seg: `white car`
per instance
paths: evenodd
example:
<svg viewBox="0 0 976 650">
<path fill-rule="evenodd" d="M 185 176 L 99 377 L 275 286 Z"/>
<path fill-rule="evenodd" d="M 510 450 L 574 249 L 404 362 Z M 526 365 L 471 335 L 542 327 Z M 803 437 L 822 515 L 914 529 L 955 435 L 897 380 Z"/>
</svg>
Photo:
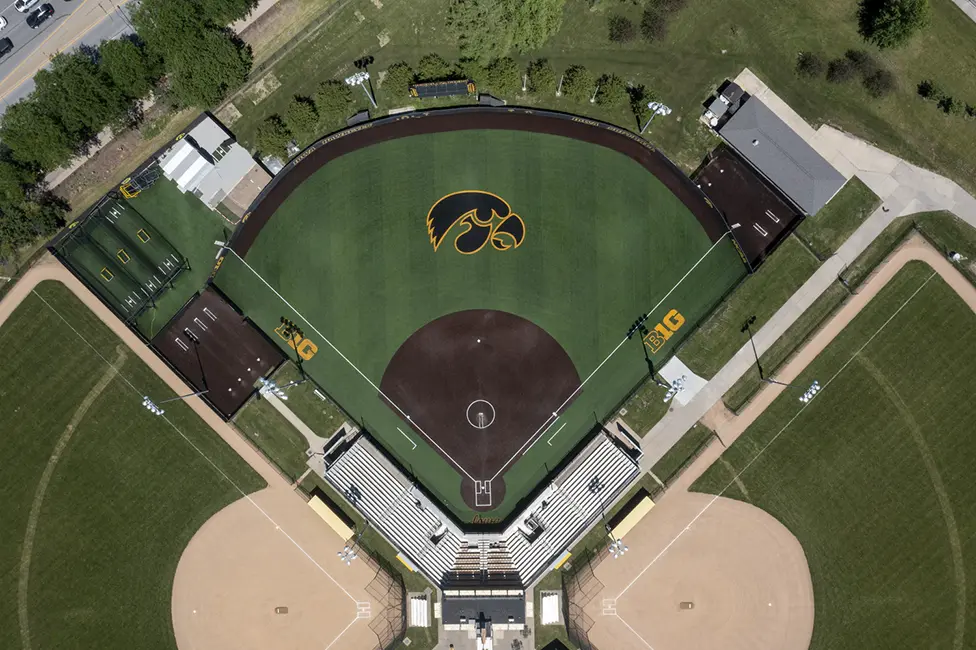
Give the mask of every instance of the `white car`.
<svg viewBox="0 0 976 650">
<path fill-rule="evenodd" d="M 23 13 L 27 11 L 41 0 L 16 0 L 15 5 L 14 4 L 16 10 Z"/>
<path fill-rule="evenodd" d="M 2 16 L 0 16 L 0 30 L 4 29 L 7 25 L 8 24 L 6 19 Z"/>
</svg>

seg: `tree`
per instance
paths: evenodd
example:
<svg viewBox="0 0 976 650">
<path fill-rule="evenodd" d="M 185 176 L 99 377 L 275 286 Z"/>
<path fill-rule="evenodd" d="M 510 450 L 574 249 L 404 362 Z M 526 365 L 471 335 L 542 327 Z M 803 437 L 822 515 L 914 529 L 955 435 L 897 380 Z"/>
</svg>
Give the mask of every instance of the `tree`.
<svg viewBox="0 0 976 650">
<path fill-rule="evenodd" d="M 812 52 L 801 52 L 797 59 L 796 68 L 796 73 L 800 76 L 810 78 L 822 77 L 826 69 L 826 65 L 821 56 Z"/>
<path fill-rule="evenodd" d="M 486 78 L 488 86 L 495 94 L 505 96 L 513 96 L 521 90 L 521 70 L 517 63 L 510 57 L 504 57 L 492 61 L 486 68 Z"/>
<path fill-rule="evenodd" d="M 611 42 L 620 43 L 624 43 L 632 41 L 636 35 L 636 29 L 632 21 L 620 15 L 611 15 L 608 20 L 608 37 Z"/>
<path fill-rule="evenodd" d="M 600 105 L 613 108 L 623 105 L 628 100 L 627 87 L 623 80 L 615 75 L 611 74 L 602 76 L 599 81 L 599 89 L 596 96 L 596 102 Z"/>
<path fill-rule="evenodd" d="M 207 20 L 218 26 L 225 26 L 245 17 L 257 6 L 259 0 L 200 0 L 201 7 Z"/>
<path fill-rule="evenodd" d="M 863 79 L 863 84 L 868 93 L 873 97 L 877 98 L 881 98 L 890 94 L 895 90 L 897 86 L 896 79 L 893 73 L 885 69 L 880 69 Z"/>
<path fill-rule="evenodd" d="M 70 161 L 74 154 L 76 145 L 64 125 L 57 119 L 42 111 L 40 104 L 31 97 L 9 107 L 4 114 L 0 128 L 0 139 L 10 149 L 14 159 L 22 163 L 36 165 L 43 170 L 53 170 Z"/>
<path fill-rule="evenodd" d="M 651 112 L 648 106 L 650 102 L 655 100 L 656 96 L 643 85 L 627 87 L 627 92 L 629 96 L 631 109 L 634 114 L 638 125 L 642 127 L 651 116 Z"/>
<path fill-rule="evenodd" d="M 537 59 L 530 63 L 527 69 L 527 87 L 532 92 L 555 92 L 557 86 L 557 82 L 554 70 L 552 66 L 547 59 Z"/>
<path fill-rule="evenodd" d="M 567 69 L 564 75 L 563 82 L 563 92 L 568 96 L 577 101 L 585 101 L 590 99 L 595 86 L 594 78 L 591 72 L 583 66 L 579 65 L 574 65 Z"/>
<path fill-rule="evenodd" d="M 315 96 L 315 106 L 321 121 L 328 125 L 333 125 L 343 120 L 347 117 L 352 99 L 352 89 L 346 84 L 338 80 L 328 80 L 319 84 Z"/>
<path fill-rule="evenodd" d="M 383 79 L 382 86 L 384 90 L 389 90 L 391 95 L 399 97 L 405 97 L 409 95 L 409 86 L 413 83 L 414 75 L 413 69 L 405 62 L 401 61 L 393 64 L 388 68 Z"/>
<path fill-rule="evenodd" d="M 115 122 L 127 114 L 130 102 L 123 93 L 86 53 L 80 51 L 69 54 L 60 53 L 52 59 L 50 68 L 38 71 L 34 77 L 35 89 L 31 98 L 40 105 L 42 111 L 59 120 L 70 135 L 75 145 L 79 145 L 95 136 L 108 125 Z"/>
<path fill-rule="evenodd" d="M 513 48 L 522 53 L 541 47 L 560 28 L 565 0 L 451 0 L 447 17 L 447 27 L 455 33 L 463 56 L 484 62 L 507 55 Z"/>
<path fill-rule="evenodd" d="M 438 54 L 434 53 L 430 53 L 422 57 L 418 63 L 417 78 L 423 82 L 439 81 L 451 78 L 453 70 L 450 64 Z"/>
<path fill-rule="evenodd" d="M 163 74 L 162 60 L 152 55 L 129 39 L 118 39 L 103 42 L 99 48 L 99 66 L 126 98 L 131 100 L 145 97 Z"/>
<path fill-rule="evenodd" d="M 847 58 L 839 58 L 831 61 L 828 65 L 826 77 L 829 82 L 836 83 L 843 83 L 852 80 L 857 74 L 857 69 L 853 63 Z"/>
<path fill-rule="evenodd" d="M 850 49 L 845 54 L 845 58 L 850 61 L 855 70 L 864 78 L 871 76 L 879 70 L 880 66 L 873 56 L 867 51 Z"/>
<path fill-rule="evenodd" d="M 940 86 L 934 80 L 924 80 L 917 86 L 917 91 L 920 96 L 931 101 L 938 101 L 944 94 Z"/>
<path fill-rule="evenodd" d="M 259 151 L 263 154 L 275 156 L 284 161 L 288 160 L 287 147 L 293 135 L 279 116 L 274 115 L 267 118 L 257 129 L 256 140 Z"/>
<path fill-rule="evenodd" d="M 311 99 L 304 97 L 295 97 L 289 105 L 286 111 L 284 120 L 287 127 L 299 140 L 299 144 L 308 144 L 315 136 L 319 120 L 319 116 L 315 106 Z"/>
<path fill-rule="evenodd" d="M 863 38 L 882 49 L 903 45 L 917 32 L 927 25 L 929 18 L 929 9 L 928 0 L 860 0 L 858 13 L 859 31 Z"/>
<path fill-rule="evenodd" d="M 937 106 L 947 114 L 952 115 L 958 115 L 964 112 L 965 106 L 964 102 L 951 96 L 944 94 L 940 99 Z"/>
<path fill-rule="evenodd" d="M 688 0 L 653 0 L 650 4 L 654 7 L 661 13 L 666 15 L 677 12 L 685 8 L 688 4 Z"/>
<path fill-rule="evenodd" d="M 667 18 L 655 9 L 646 9 L 643 14 L 640 26 L 641 35 L 647 42 L 651 43 L 663 40 L 667 34 Z"/>
</svg>

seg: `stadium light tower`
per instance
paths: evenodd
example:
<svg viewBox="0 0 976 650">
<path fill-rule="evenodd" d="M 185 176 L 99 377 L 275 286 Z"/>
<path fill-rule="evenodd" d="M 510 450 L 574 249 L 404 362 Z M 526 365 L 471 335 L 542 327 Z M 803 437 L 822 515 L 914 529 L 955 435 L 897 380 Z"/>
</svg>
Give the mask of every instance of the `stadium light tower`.
<svg viewBox="0 0 976 650">
<path fill-rule="evenodd" d="M 361 86 L 375 109 L 377 105 L 370 91 L 366 85 L 370 78 L 369 73 L 364 70 L 362 70 L 344 79 L 345 83 L 350 86 Z"/>
<path fill-rule="evenodd" d="M 652 112 L 648 120 L 642 128 L 640 133 L 643 134 L 655 117 L 659 115 L 664 116 L 671 115 L 672 109 L 660 102 L 649 102 L 648 107 Z"/>
<path fill-rule="evenodd" d="M 765 377 L 763 369 L 760 362 L 755 344 L 752 336 L 751 327 L 757 320 L 755 314 L 743 323 L 740 332 L 748 334 L 751 346 L 754 353 L 757 368 L 762 382 L 770 384 L 776 384 L 788 387 L 799 388 L 804 388 L 801 386 L 788 383 Z M 813 385 L 803 394 L 807 399 L 800 398 L 800 401 L 807 402 L 820 390 L 819 382 L 814 380 Z"/>
<path fill-rule="evenodd" d="M 648 335 L 649 331 L 644 324 L 651 314 L 649 312 L 640 316 L 632 325 L 628 331 L 627 336 L 628 339 L 632 338 L 635 333 L 640 333 L 640 341 L 646 363 L 648 367 L 650 378 L 659 386 L 666 389 L 669 387 L 657 378 L 656 372 L 653 363 L 648 354 L 647 347 L 644 342 L 644 337 Z"/>
<path fill-rule="evenodd" d="M 199 396 L 209 392 L 209 388 L 205 390 L 199 391 L 186 395 L 178 396 L 157 402 L 155 402 L 147 396 L 143 397 L 142 406 L 152 413 L 157 416 L 162 416 L 166 411 L 158 405 L 178 400 L 184 400 L 193 397 Z"/>
</svg>

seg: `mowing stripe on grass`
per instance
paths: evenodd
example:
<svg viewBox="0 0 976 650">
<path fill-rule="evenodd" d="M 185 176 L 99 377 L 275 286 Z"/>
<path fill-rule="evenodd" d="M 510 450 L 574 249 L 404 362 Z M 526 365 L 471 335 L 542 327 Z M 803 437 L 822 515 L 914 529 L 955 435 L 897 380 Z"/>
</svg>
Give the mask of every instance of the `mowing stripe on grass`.
<svg viewBox="0 0 976 650">
<path fill-rule="evenodd" d="M 740 481 L 741 477 L 763 454 L 817 398 L 815 397 L 802 405 L 799 409 L 787 422 L 742 468 L 689 522 L 634 578 L 617 596 L 618 601 L 642 576 L 645 572 L 661 558 L 721 496 L 731 487 Z M 821 393 L 826 389 L 918 294 L 938 272 L 933 271 L 920 285 L 876 331 L 852 355 L 822 386 Z"/>
</svg>

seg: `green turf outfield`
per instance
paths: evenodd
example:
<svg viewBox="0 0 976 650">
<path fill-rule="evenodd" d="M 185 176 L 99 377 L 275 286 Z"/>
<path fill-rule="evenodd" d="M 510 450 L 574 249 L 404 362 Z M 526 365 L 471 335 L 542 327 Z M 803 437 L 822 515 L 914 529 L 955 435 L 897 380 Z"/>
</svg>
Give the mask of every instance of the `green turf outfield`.
<svg viewBox="0 0 976 650">
<path fill-rule="evenodd" d="M 729 486 L 734 472 L 745 471 L 724 495 L 751 502 L 771 513 L 795 534 L 803 546 L 811 571 L 816 601 L 812 650 L 882 648 L 976 648 L 976 602 L 966 584 L 976 572 L 976 491 L 973 486 L 976 457 L 976 406 L 976 314 L 928 266 L 916 261 L 905 268 L 794 382 L 805 386 L 817 378 L 825 388 L 801 413 L 795 392 L 786 392 L 723 454 L 724 463 L 715 463 L 692 488 L 716 494 Z M 889 324 L 873 340 L 869 339 L 891 317 Z M 917 291 L 905 308 L 892 316 Z"/>
<path fill-rule="evenodd" d="M 612 150 L 563 137 L 510 131 L 468 131 L 415 136 L 382 143 L 348 154 L 321 168 L 290 196 L 265 227 L 245 260 L 309 321 L 304 331 L 320 349 L 305 368 L 351 416 L 359 420 L 463 518 L 474 516 L 459 497 L 460 477 L 433 449 L 422 444 L 416 449 L 397 429 L 410 430 L 377 396 L 377 391 L 324 343 L 326 337 L 377 386 L 389 359 L 410 334 L 437 317 L 465 309 L 498 309 L 526 317 L 549 332 L 568 351 L 582 379 L 591 373 L 622 340 L 639 314 L 660 304 L 650 320 L 653 327 L 670 309 L 678 309 L 687 322 L 656 357 L 659 361 L 745 272 L 728 239 L 713 247 L 698 221 L 660 182 L 636 162 Z M 556 438 L 535 446 L 505 476 L 508 494 L 492 515 L 504 516 L 647 372 L 638 337 L 626 344 L 587 385 L 556 426 L 567 423 Z M 504 253 L 488 248 L 474 255 L 461 255 L 447 242 L 435 253 L 429 241 L 425 220 L 430 207 L 448 193 L 473 189 L 490 191 L 503 198 L 526 223 L 526 235 L 521 247 Z M 305 324 L 232 255 L 227 257 L 215 283 L 248 315 L 270 334 L 283 315 Z M 665 296 L 704 255 L 700 265 L 665 300 Z"/>
<path fill-rule="evenodd" d="M 0 354 L 5 372 L 0 381 L 0 454 L 5 459 L 0 485 L 0 648 L 58 648 L 62 650 L 175 650 L 171 612 L 172 583 L 179 558 L 192 535 L 213 514 L 242 495 L 163 418 L 152 416 L 140 406 L 143 393 L 162 400 L 173 393 L 62 285 L 47 281 L 22 303 L 0 330 Z M 264 482 L 186 406 L 178 402 L 166 405 L 166 417 L 246 493 L 262 488 Z M 33 511 L 37 516 L 27 573 L 24 569 L 26 531 Z M 125 354 L 119 374 L 110 375 L 107 360 L 117 364 L 120 350 Z M 28 621 L 30 646 L 22 645 L 21 620 Z M 50 463 L 59 443 L 66 441 L 55 464 Z M 39 490 L 49 467 L 47 488 Z M 66 439 L 67 425 L 75 425 Z"/>
</svg>

